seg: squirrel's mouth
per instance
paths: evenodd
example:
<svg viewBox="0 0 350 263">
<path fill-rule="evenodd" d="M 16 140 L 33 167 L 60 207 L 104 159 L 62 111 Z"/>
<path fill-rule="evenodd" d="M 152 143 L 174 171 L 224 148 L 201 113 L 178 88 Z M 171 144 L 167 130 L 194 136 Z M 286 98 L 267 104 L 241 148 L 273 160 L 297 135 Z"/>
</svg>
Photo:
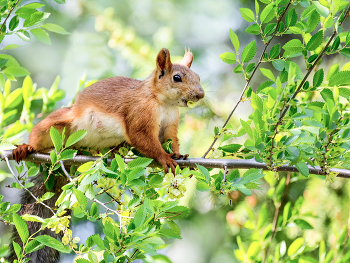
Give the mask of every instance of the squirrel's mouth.
<svg viewBox="0 0 350 263">
<path fill-rule="evenodd" d="M 182 99 L 183 102 L 186 107 L 187 107 L 187 104 L 188 100 L 184 99 Z"/>
</svg>

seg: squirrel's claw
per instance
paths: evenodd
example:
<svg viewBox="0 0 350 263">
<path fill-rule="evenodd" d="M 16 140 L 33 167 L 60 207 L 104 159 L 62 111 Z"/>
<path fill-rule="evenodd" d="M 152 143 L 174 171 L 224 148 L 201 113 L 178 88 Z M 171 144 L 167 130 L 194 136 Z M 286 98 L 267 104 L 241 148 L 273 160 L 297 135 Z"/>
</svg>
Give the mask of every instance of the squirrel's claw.
<svg viewBox="0 0 350 263">
<path fill-rule="evenodd" d="M 172 153 L 171 156 L 173 159 L 181 160 L 185 160 L 187 159 L 189 155 L 188 154 L 182 155 L 179 153 Z"/>
<path fill-rule="evenodd" d="M 16 144 L 17 148 L 13 150 L 13 156 L 14 160 L 18 163 L 22 160 L 26 158 L 29 154 L 35 152 L 34 148 L 31 146 L 27 144 L 23 144 L 21 145 L 17 145 Z"/>
</svg>

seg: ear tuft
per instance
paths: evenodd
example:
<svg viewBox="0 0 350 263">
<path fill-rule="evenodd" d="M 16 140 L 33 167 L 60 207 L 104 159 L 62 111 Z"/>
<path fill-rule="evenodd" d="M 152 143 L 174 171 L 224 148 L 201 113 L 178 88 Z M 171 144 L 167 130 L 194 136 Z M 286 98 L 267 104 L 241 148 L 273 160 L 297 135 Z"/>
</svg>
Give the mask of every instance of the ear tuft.
<svg viewBox="0 0 350 263">
<path fill-rule="evenodd" d="M 172 68 L 172 64 L 170 58 L 170 52 L 165 48 L 164 48 L 159 51 L 156 62 L 157 68 L 160 72 L 163 75 L 171 71 Z"/>
<path fill-rule="evenodd" d="M 193 55 L 190 49 L 186 49 L 185 47 L 185 53 L 183 58 L 180 64 L 185 66 L 189 68 L 190 68 L 193 60 Z"/>
</svg>

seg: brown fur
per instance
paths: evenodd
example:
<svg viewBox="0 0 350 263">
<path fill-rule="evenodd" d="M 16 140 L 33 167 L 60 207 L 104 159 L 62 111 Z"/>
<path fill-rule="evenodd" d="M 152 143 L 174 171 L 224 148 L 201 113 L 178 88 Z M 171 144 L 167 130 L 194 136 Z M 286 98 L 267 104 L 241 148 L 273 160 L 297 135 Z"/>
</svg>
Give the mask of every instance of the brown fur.
<svg viewBox="0 0 350 263">
<path fill-rule="evenodd" d="M 87 124 L 93 137 L 97 132 L 106 146 L 110 144 L 113 140 L 110 125 L 117 123 L 116 128 L 123 138 L 145 156 L 156 160 L 161 163 L 166 172 L 169 166 L 173 171 L 177 165 L 173 158 L 182 156 L 179 152 L 179 145 L 177 136 L 179 117 L 178 107 L 187 107 L 187 101 L 197 101 L 205 96 L 200 84 L 199 76 L 190 69 L 193 58 L 191 51 L 186 51 L 181 64 L 171 64 L 170 55 L 168 49 L 161 49 L 156 60 L 156 70 L 145 80 L 141 81 L 125 77 L 114 77 L 101 80 L 83 90 L 77 97 L 74 105 L 70 108 L 63 108 L 54 112 L 36 125 L 31 132 L 28 145 L 22 145 L 13 151 L 17 161 L 26 157 L 28 153 L 43 151 L 53 147 L 49 131 L 52 125 L 61 132 L 66 126 L 66 137 L 74 132 L 76 128 Z M 168 139 L 173 139 L 173 154 L 166 153 L 160 145 Z M 93 139 L 80 142 L 75 146 L 93 147 Z M 173 78 L 177 73 L 181 78 L 183 82 L 175 82 Z"/>
</svg>

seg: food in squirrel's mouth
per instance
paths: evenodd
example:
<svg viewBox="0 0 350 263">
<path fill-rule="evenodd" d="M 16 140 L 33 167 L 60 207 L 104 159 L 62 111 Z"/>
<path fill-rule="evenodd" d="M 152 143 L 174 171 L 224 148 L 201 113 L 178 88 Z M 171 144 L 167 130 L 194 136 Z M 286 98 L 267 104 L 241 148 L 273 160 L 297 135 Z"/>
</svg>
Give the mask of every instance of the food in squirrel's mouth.
<svg viewBox="0 0 350 263">
<path fill-rule="evenodd" d="M 190 108 L 194 108 L 197 104 L 197 102 L 189 101 L 187 101 L 187 106 Z"/>
</svg>

